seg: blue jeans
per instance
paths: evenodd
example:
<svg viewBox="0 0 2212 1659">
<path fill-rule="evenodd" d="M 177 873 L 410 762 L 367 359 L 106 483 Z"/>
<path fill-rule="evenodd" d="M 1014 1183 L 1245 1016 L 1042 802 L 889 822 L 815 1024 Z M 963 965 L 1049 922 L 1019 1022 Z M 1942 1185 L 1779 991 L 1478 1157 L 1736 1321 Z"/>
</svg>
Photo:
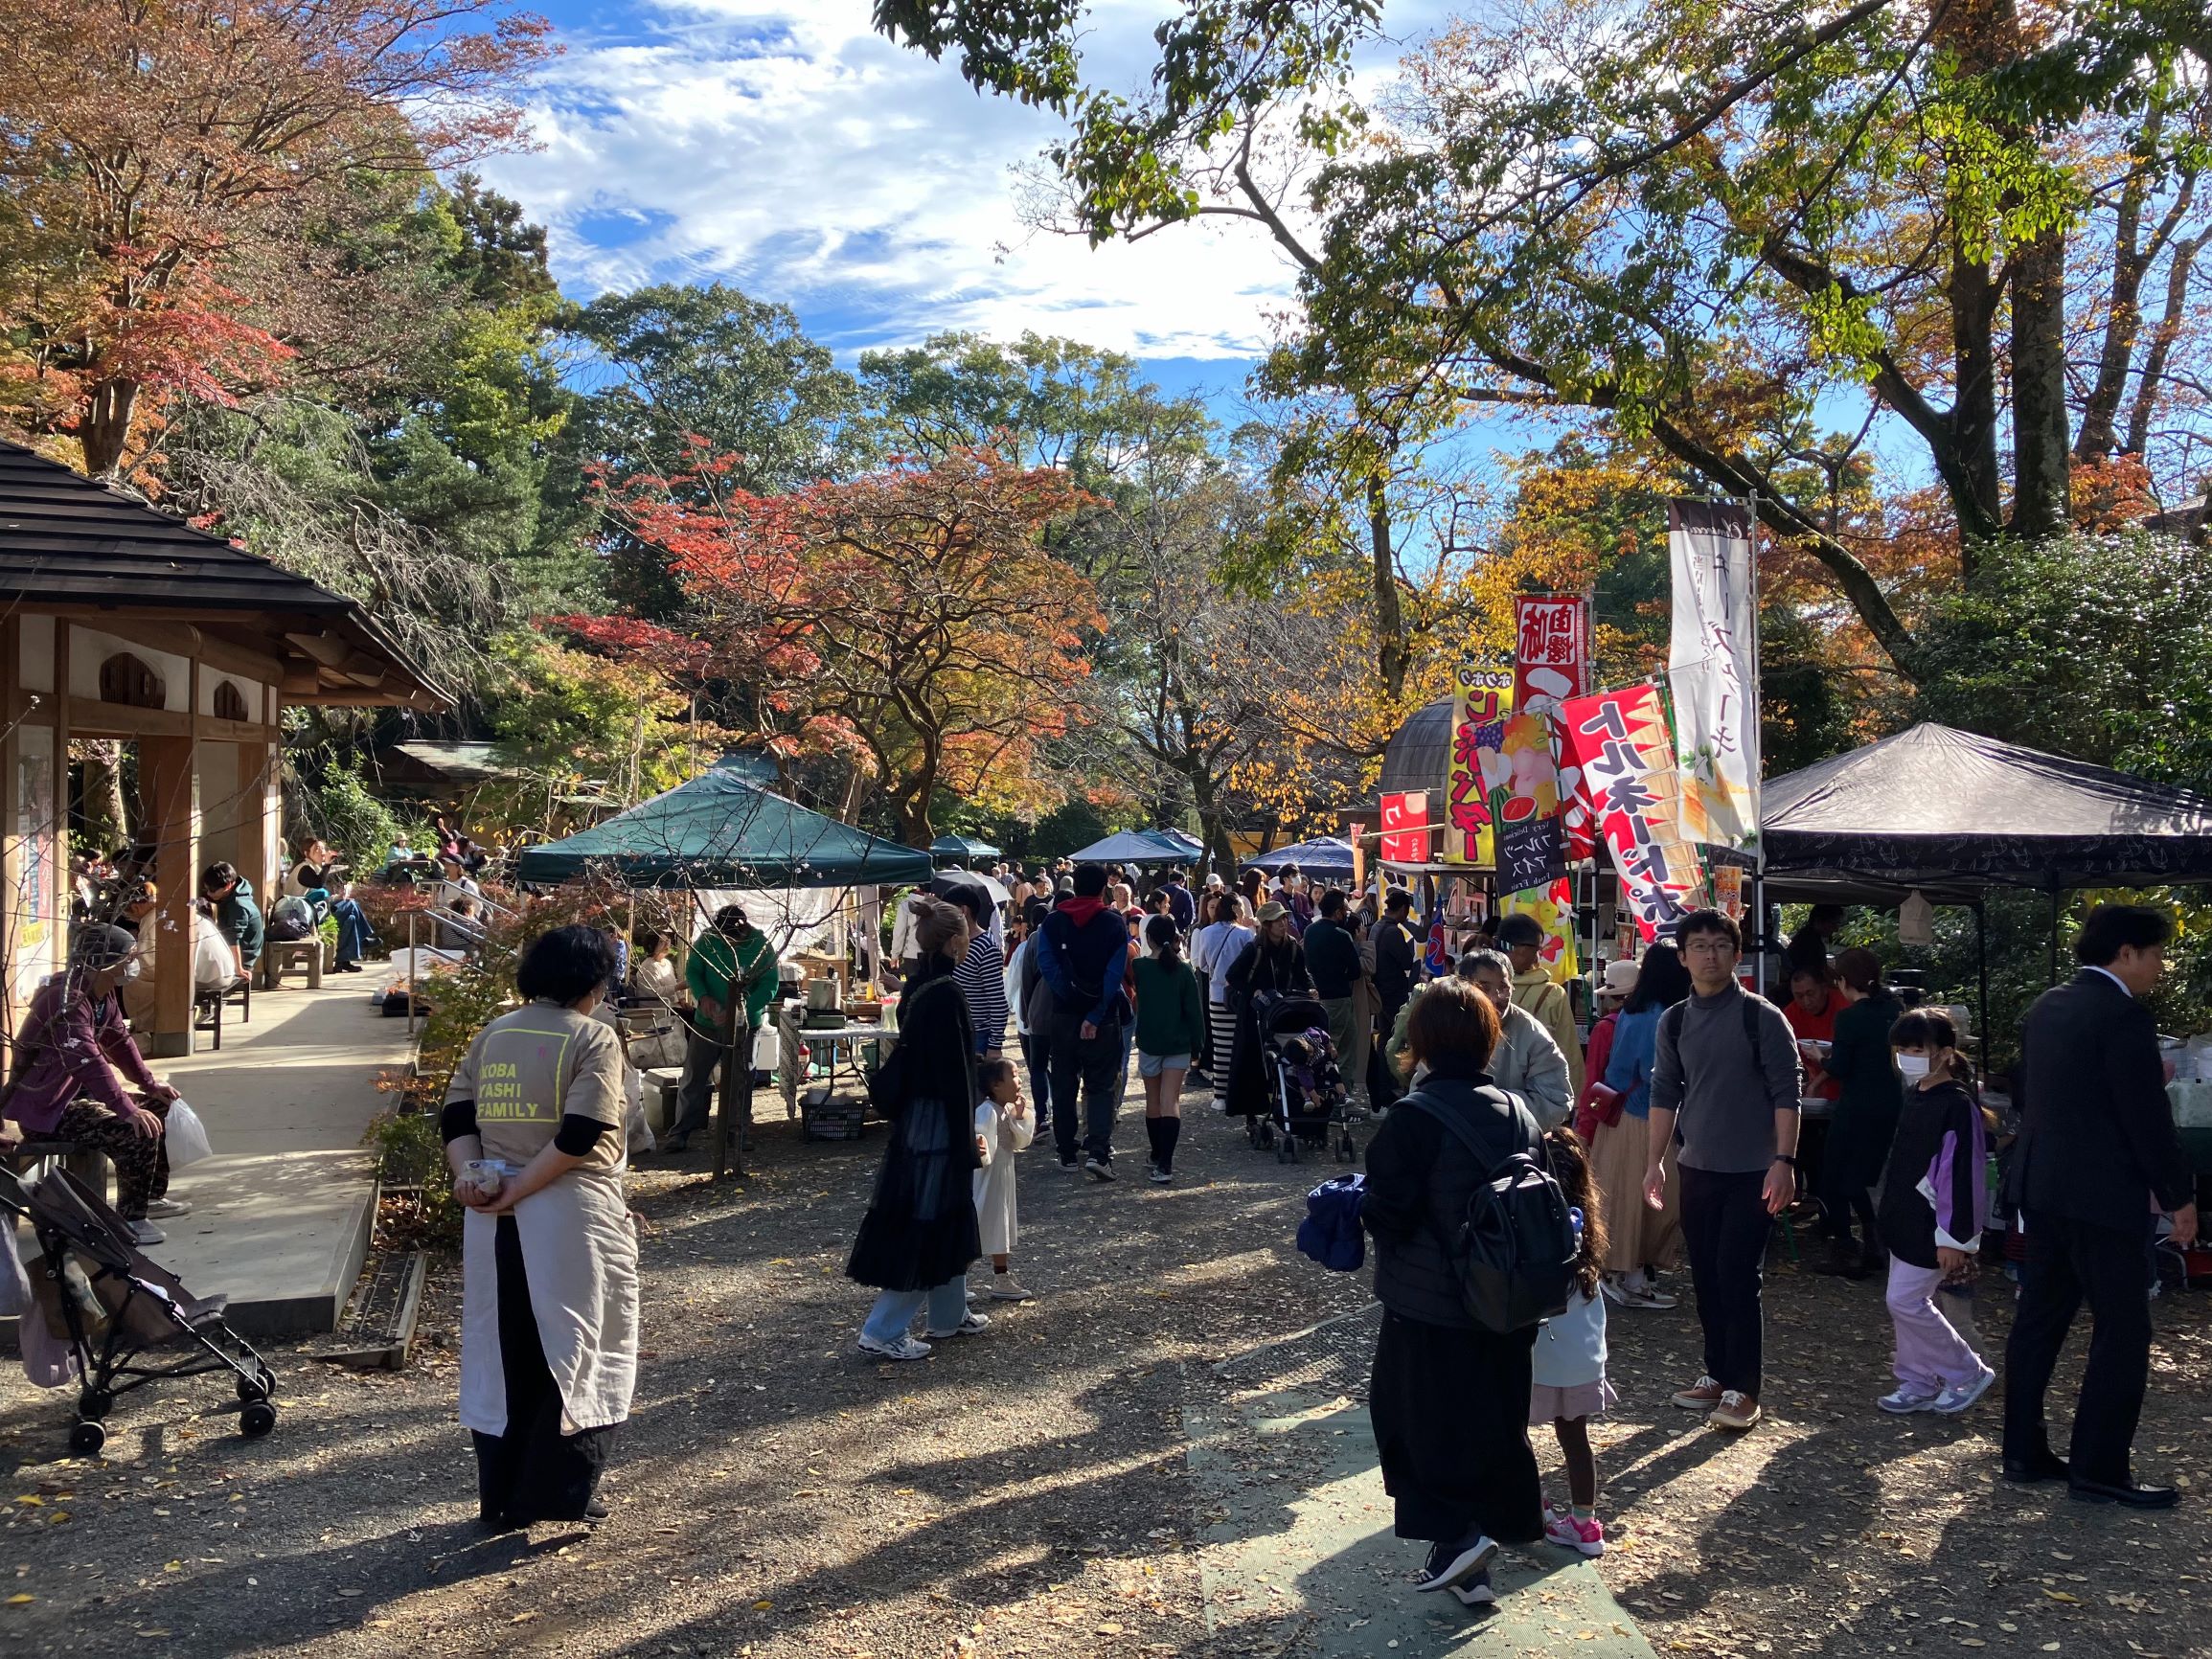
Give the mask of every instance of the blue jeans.
<svg viewBox="0 0 2212 1659">
<path fill-rule="evenodd" d="M 927 1290 L 881 1290 L 863 1327 L 861 1335 L 868 1340 L 891 1345 L 909 1330 L 917 1313 L 927 1304 L 927 1329 L 946 1332 L 957 1329 L 968 1315 L 966 1276 L 959 1276 Z"/>
<path fill-rule="evenodd" d="M 338 922 L 337 960 L 341 962 L 358 962 L 365 952 L 371 934 L 368 920 L 359 903 L 352 898 L 340 898 L 331 904 L 331 913 Z"/>
</svg>

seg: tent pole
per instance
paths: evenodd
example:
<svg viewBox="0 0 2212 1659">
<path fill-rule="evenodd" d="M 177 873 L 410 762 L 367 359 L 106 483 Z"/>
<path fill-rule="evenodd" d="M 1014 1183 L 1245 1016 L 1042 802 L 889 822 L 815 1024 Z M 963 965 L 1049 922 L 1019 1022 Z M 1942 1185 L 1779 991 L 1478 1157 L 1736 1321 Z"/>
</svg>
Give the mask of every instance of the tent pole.
<svg viewBox="0 0 2212 1659">
<path fill-rule="evenodd" d="M 1994 1039 L 1990 1024 L 1989 1001 L 1990 997 L 1986 928 L 1986 898 L 1976 900 L 1973 907 L 1976 924 L 1977 966 L 1979 1005 L 1977 1015 L 1981 1043 L 1982 1066 L 1986 1079 Z"/>
<path fill-rule="evenodd" d="M 2047 986 L 2057 985 L 2060 922 L 2060 891 L 2055 885 L 2050 891 L 2050 923 L 2048 943 Z"/>
</svg>

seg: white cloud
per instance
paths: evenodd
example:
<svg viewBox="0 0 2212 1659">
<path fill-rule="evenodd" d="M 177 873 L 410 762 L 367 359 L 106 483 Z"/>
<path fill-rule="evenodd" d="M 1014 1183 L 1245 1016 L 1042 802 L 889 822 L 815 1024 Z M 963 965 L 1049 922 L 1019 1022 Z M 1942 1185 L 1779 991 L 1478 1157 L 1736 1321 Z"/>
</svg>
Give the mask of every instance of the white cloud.
<svg viewBox="0 0 2212 1659">
<path fill-rule="evenodd" d="M 759 296 L 792 304 L 816 334 L 840 349 L 911 340 L 951 327 L 1005 335 L 1034 328 L 1151 356 L 1247 357 L 1265 346 L 1290 284 L 1290 271 L 1261 234 L 1243 225 L 1179 227 L 1134 244 L 1088 245 L 1021 225 L 1014 168 L 1032 160 L 1059 127 L 1050 115 L 971 91 L 951 62 L 934 63 L 874 34 L 867 0 L 646 0 L 628 34 L 572 37 L 532 102 L 540 152 L 497 160 L 486 172 L 551 229 L 557 272 L 570 290 L 584 294 L 653 281 L 726 279 Z M 1131 0 L 1100 9 L 1085 57 L 1140 71 L 1158 6 Z"/>
</svg>

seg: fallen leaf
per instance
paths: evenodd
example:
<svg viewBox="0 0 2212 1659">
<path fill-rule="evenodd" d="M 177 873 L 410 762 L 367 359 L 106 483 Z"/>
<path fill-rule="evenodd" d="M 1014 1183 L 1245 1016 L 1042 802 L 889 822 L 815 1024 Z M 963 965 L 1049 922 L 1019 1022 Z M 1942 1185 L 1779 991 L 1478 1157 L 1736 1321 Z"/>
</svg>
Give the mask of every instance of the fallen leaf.
<svg viewBox="0 0 2212 1659">
<path fill-rule="evenodd" d="M 19 1592 L 7 1598 L 6 1604 L 18 1606 L 32 1603 L 35 1600 L 33 1595 Z"/>
<path fill-rule="evenodd" d="M 774 1604 L 771 1600 L 763 1599 L 755 1602 L 752 1605 L 754 1610 L 760 1612 L 768 1612 L 773 1611 Z"/>
</svg>

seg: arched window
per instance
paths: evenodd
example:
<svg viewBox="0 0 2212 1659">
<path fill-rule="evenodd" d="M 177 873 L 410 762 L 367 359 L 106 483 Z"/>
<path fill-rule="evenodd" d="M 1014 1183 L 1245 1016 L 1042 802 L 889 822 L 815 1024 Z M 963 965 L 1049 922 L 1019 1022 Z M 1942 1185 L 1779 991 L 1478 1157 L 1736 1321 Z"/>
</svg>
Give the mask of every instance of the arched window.
<svg viewBox="0 0 2212 1659">
<path fill-rule="evenodd" d="M 216 717 L 239 721 L 249 720 L 249 716 L 245 696 L 236 683 L 226 679 L 216 682 L 213 693 L 213 712 Z"/>
<path fill-rule="evenodd" d="M 162 679 L 148 665 L 135 655 L 125 652 L 111 656 L 103 663 L 100 672 L 100 699 L 104 702 L 148 709 L 166 708 L 166 692 Z"/>
</svg>

